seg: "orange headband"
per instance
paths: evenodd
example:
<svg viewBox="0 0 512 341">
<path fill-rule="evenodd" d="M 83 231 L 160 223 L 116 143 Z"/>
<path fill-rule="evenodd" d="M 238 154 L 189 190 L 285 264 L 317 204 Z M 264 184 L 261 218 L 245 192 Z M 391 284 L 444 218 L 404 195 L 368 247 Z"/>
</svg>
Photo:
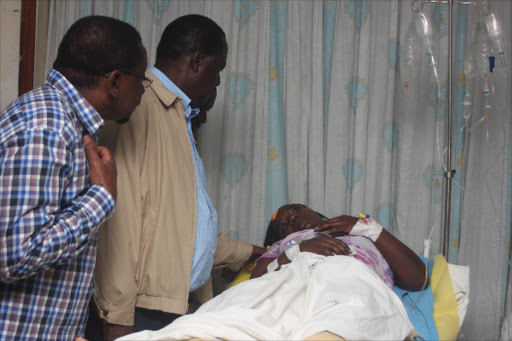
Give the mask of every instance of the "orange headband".
<svg viewBox="0 0 512 341">
<path fill-rule="evenodd" d="M 272 221 L 275 220 L 276 217 L 279 210 L 280 209 L 276 210 L 272 218 Z"/>
</svg>

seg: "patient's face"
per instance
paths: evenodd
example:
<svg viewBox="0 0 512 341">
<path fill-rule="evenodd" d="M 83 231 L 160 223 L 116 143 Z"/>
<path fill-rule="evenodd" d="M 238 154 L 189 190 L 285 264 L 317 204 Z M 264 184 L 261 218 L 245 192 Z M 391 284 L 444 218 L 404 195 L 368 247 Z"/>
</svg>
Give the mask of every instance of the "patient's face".
<svg viewBox="0 0 512 341">
<path fill-rule="evenodd" d="M 314 228 L 322 223 L 323 219 L 313 210 L 303 205 L 297 204 L 290 205 L 285 205 L 280 208 L 276 216 L 279 237 L 282 239 L 292 233 L 306 229 Z"/>
</svg>

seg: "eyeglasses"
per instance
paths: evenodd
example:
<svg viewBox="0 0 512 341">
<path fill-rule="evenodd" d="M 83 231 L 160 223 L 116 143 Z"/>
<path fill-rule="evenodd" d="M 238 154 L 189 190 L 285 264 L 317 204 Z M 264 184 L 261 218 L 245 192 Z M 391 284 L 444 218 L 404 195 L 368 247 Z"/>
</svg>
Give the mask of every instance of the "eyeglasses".
<svg viewBox="0 0 512 341">
<path fill-rule="evenodd" d="M 150 78 L 148 78 L 143 75 L 127 69 L 117 69 L 118 71 L 135 76 L 137 78 L 140 80 L 144 88 L 148 88 L 152 83 L 154 81 Z M 110 72 L 104 75 L 104 77 L 109 77 L 109 76 L 113 71 Z"/>
</svg>

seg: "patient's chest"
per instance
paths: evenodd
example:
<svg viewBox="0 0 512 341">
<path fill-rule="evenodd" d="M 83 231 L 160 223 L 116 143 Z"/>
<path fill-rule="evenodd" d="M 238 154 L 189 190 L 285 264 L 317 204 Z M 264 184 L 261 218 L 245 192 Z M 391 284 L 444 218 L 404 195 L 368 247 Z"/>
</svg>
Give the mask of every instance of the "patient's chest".
<svg viewBox="0 0 512 341">
<path fill-rule="evenodd" d="M 362 262 L 373 270 L 383 281 L 387 283 L 390 288 L 393 288 L 393 274 L 387 262 L 371 240 L 365 237 L 345 235 L 336 238 L 341 240 L 350 247 L 353 252 L 353 257 Z M 276 258 L 287 249 L 295 244 L 305 240 L 315 238 L 318 234 L 311 230 L 304 230 L 291 234 L 284 239 L 273 244 L 267 253 L 266 253 L 260 258 Z"/>
<path fill-rule="evenodd" d="M 387 262 L 371 240 L 365 237 L 355 236 L 342 236 L 337 238 L 346 243 L 352 250 L 355 258 L 368 266 L 382 279 L 392 288 L 394 283 L 392 272 Z"/>
</svg>

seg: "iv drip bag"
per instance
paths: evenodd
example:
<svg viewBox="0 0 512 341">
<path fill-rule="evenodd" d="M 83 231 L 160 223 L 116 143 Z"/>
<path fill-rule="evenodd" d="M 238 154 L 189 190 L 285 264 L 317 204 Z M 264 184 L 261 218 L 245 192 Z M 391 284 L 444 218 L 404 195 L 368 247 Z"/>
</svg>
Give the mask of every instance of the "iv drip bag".
<svg viewBox="0 0 512 341">
<path fill-rule="evenodd" d="M 473 78 L 477 73 L 477 69 L 476 58 L 478 42 L 479 32 L 479 28 L 480 24 L 473 24 L 473 29 L 472 40 L 468 47 L 466 51 L 465 56 L 463 63 L 464 74 L 466 86 L 470 83 Z"/>
<path fill-rule="evenodd" d="M 423 12 L 419 11 L 416 15 L 415 19 L 417 32 L 420 38 L 423 42 L 425 47 L 426 47 L 427 51 L 432 52 L 433 48 L 433 37 L 434 33 L 432 24 L 425 14 Z"/>
<path fill-rule="evenodd" d="M 402 47 L 403 56 L 404 57 L 400 58 L 401 62 L 401 68 L 405 87 L 408 88 L 415 82 L 421 61 L 421 56 L 420 51 L 422 47 L 422 43 L 418 35 L 415 22 L 413 17 L 410 23 L 403 42 Z"/>
<path fill-rule="evenodd" d="M 494 46 L 499 54 L 502 54 L 504 51 L 502 33 L 501 26 L 498 21 L 494 13 L 490 12 L 484 17 L 490 39 L 493 41 Z"/>
<path fill-rule="evenodd" d="M 500 61 L 501 65 L 506 72 L 508 72 L 508 69 L 506 61 L 505 50 L 505 42 L 502 33 L 502 27 L 497 19 L 495 14 L 489 11 L 484 17 L 485 25 L 486 25 L 490 40 L 491 40 L 494 48 L 494 52 L 497 53 L 498 57 Z"/>
<path fill-rule="evenodd" d="M 478 73 L 482 78 L 488 77 L 490 70 L 490 64 L 489 57 L 492 55 L 491 50 L 491 43 L 489 39 L 489 36 L 485 30 L 485 27 L 481 26 L 481 30 L 478 34 L 477 41 L 477 51 L 476 56 L 477 60 L 476 61 Z"/>
<path fill-rule="evenodd" d="M 437 57 L 435 56 L 434 47 L 434 29 L 432 24 L 429 18 L 422 11 L 418 11 L 415 16 L 416 29 L 419 37 L 423 42 L 425 52 L 428 57 L 431 70 L 434 80 L 434 82 L 437 87 L 437 104 L 440 105 L 441 103 L 441 87 L 440 83 Z"/>
</svg>

